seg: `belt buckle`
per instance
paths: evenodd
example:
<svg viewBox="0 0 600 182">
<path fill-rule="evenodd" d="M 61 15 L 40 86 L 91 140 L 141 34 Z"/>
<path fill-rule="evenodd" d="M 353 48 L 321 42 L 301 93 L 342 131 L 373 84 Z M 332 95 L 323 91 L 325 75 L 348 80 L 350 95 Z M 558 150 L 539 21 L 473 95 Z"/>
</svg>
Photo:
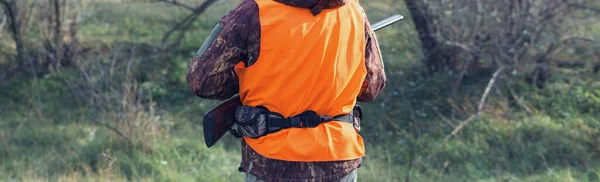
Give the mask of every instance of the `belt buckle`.
<svg viewBox="0 0 600 182">
<path fill-rule="evenodd" d="M 308 128 L 315 127 L 314 124 L 314 123 L 310 117 L 298 116 L 296 117 L 294 117 L 290 118 L 290 125 L 291 127 L 304 128 Z"/>
<path fill-rule="evenodd" d="M 304 117 L 300 117 L 296 116 L 298 117 L 291 117 L 290 120 L 290 127 L 301 128 L 304 126 L 303 123 L 302 118 Z"/>
</svg>

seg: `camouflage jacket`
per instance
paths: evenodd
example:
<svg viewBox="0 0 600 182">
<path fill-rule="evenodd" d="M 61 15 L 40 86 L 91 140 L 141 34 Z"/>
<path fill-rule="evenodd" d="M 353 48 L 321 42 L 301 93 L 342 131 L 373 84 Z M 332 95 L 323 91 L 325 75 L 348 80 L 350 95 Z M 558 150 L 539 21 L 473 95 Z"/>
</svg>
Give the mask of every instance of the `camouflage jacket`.
<svg viewBox="0 0 600 182">
<path fill-rule="evenodd" d="M 234 66 L 242 61 L 248 66 L 254 63 L 254 59 L 259 57 L 261 31 L 258 13 L 258 6 L 254 0 L 244 0 L 240 5 L 222 18 L 211 34 L 204 43 L 192 61 L 186 76 L 187 81 L 193 93 L 202 98 L 222 100 L 228 99 L 239 92 L 239 85 L 234 70 Z M 329 181 L 341 178 L 358 167 L 362 159 L 358 159 L 346 161 L 318 162 L 289 162 L 266 158 L 257 153 L 242 140 L 242 155 L 241 168 L 245 171 L 267 181 L 280 181 L 284 179 L 296 179 L 300 181 Z M 376 37 L 365 14 L 365 33 L 366 45 L 365 62 L 367 70 L 367 74 L 357 99 L 361 102 L 372 102 L 385 86 L 386 78 L 383 67 L 383 63 Z M 347 0 L 275 0 L 288 5 L 310 9 L 315 16 L 324 9 L 340 7 L 346 4 Z"/>
</svg>

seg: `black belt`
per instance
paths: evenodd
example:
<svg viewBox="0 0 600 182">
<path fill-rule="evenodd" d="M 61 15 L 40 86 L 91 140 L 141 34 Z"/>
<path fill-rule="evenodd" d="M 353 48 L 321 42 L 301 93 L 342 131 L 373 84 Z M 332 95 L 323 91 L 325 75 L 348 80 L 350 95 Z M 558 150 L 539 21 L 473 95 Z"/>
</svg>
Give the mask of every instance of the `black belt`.
<svg viewBox="0 0 600 182">
<path fill-rule="evenodd" d="M 273 113 L 269 114 L 269 121 L 267 124 L 268 127 L 272 127 L 283 128 L 283 129 L 288 128 L 313 128 L 319 125 L 319 124 L 331 121 L 339 121 L 348 123 L 353 124 L 353 115 L 351 114 L 335 116 L 335 117 L 324 116 L 320 116 L 313 111 L 307 111 L 292 117 L 287 118 L 283 118 L 279 113 Z"/>
<path fill-rule="evenodd" d="M 265 111 L 268 118 L 266 122 L 266 127 L 263 135 L 262 136 L 280 131 L 281 130 L 291 128 L 313 128 L 323 123 L 333 121 L 345 122 L 347 123 L 354 124 L 354 111 L 348 114 L 340 115 L 332 117 L 328 116 L 320 116 L 315 112 L 310 110 L 302 113 L 298 115 L 286 118 L 279 113 L 271 112 L 267 109 L 263 107 Z M 243 136 L 232 128 L 229 132 L 234 136 L 240 138 Z M 361 112 L 358 106 L 354 108 L 358 110 L 360 114 Z M 357 116 L 361 118 L 362 113 Z"/>
</svg>

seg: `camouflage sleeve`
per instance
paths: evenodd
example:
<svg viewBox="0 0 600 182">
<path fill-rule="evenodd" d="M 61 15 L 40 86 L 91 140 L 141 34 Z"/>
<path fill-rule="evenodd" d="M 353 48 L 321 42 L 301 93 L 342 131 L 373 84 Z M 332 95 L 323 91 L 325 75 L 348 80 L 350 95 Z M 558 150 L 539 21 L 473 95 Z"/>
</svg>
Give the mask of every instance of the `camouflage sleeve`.
<svg viewBox="0 0 600 182">
<path fill-rule="evenodd" d="M 205 41 L 191 62 L 190 67 L 186 75 L 187 82 L 190 87 L 192 92 L 199 97 L 207 99 L 225 100 L 239 92 L 239 84 L 234 70 L 234 66 L 248 57 L 248 48 L 247 39 L 250 33 L 258 31 L 251 28 L 248 22 L 252 22 L 251 19 L 255 19 L 258 15 L 256 4 L 251 1 L 244 1 L 238 7 L 222 18 L 211 34 Z"/>
<path fill-rule="evenodd" d="M 370 102 L 374 100 L 380 92 L 384 89 L 386 82 L 386 77 L 384 69 L 384 65 L 378 43 L 375 33 L 372 29 L 368 20 L 365 15 L 365 34 L 366 38 L 365 61 L 365 65 L 367 69 L 367 74 L 359 94 L 357 100 L 361 102 Z"/>
</svg>

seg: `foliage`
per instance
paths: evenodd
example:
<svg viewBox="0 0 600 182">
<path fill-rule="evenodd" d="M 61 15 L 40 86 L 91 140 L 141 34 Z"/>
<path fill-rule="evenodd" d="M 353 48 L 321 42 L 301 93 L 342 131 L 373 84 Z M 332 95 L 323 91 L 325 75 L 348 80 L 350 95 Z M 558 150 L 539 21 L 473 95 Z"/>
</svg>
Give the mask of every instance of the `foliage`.
<svg viewBox="0 0 600 182">
<path fill-rule="evenodd" d="M 197 99 L 189 92 L 184 77 L 190 59 L 219 18 L 236 5 L 228 1 L 217 1 L 192 23 L 178 47 L 162 47 L 162 39 L 178 20 L 185 18 L 187 12 L 176 6 L 136 1 L 99 0 L 91 2 L 65 0 L 64 6 L 79 7 L 66 12 L 76 12 L 79 21 L 76 27 L 77 53 L 69 64 L 54 72 L 31 75 L 28 69 L 20 75 L 0 81 L 0 181 L 240 181 L 244 175 L 236 171 L 240 160 L 238 139 L 228 136 L 211 149 L 204 147 L 200 116 L 220 102 Z M 423 52 L 414 22 L 407 20 L 378 32 L 388 77 L 387 87 L 374 103 L 362 103 L 365 116 L 361 133 L 367 145 L 367 155 L 359 172 L 360 181 L 403 181 L 410 174 L 410 181 L 599 181 L 600 125 L 600 75 L 590 72 L 587 65 L 582 68 L 549 67 L 553 73 L 547 80 L 546 88 L 541 89 L 525 81 L 527 76 L 522 69 L 508 69 L 499 79 L 503 81 L 493 86 L 480 118 L 473 120 L 455 135 L 446 140 L 446 136 L 471 114 L 477 112 L 480 98 L 494 71 L 494 67 L 483 67 L 463 73 L 452 69 L 429 74 L 426 63 L 421 62 Z M 596 44 L 573 37 L 600 38 L 600 31 L 593 16 L 586 16 L 585 20 L 563 22 L 571 28 L 552 30 L 547 27 L 539 31 L 558 31 L 572 35 L 563 47 L 548 55 L 552 60 L 589 62 L 595 59 Z M 470 25 L 477 17 L 468 15 L 478 8 L 457 2 L 429 1 L 435 12 L 451 14 L 437 22 L 443 25 Z M 373 23 L 393 13 L 410 14 L 402 0 L 361 1 Z M 45 23 L 29 23 L 25 41 L 31 57 L 39 56 L 43 46 L 34 42 L 49 40 L 54 44 L 53 33 L 39 34 L 53 26 Z M 475 1 L 481 3 L 486 26 L 481 29 L 499 36 L 501 31 L 493 28 L 505 26 L 505 21 L 492 21 L 493 8 L 507 2 Z M 0 55 L 10 61 L 0 60 L 1 69 L 13 68 L 16 52 L 12 38 L 4 36 L 0 38 Z M 460 39 L 462 30 L 454 27 L 441 31 L 447 41 L 468 45 L 471 39 Z M 31 9 L 37 17 L 53 11 L 41 11 L 41 3 Z M 182 1 L 192 6 L 201 5 L 201 0 Z M 573 16 L 590 15 L 588 11 L 575 11 Z M 529 54 L 519 61 L 535 62 Z M 498 11 L 497 17 L 510 17 L 509 13 Z M 523 64 L 524 70 L 533 70 L 535 65 Z M 461 78 L 460 88 L 455 90 L 457 78 Z M 76 16 L 65 15 L 64 23 Z M 542 41 L 540 49 L 551 43 Z M 488 54 L 480 60 L 492 60 Z M 69 28 L 63 27 L 64 34 L 70 32 Z M 39 1 L 17 1 L 25 4 Z M 489 53 L 499 54 L 494 48 Z"/>
</svg>

